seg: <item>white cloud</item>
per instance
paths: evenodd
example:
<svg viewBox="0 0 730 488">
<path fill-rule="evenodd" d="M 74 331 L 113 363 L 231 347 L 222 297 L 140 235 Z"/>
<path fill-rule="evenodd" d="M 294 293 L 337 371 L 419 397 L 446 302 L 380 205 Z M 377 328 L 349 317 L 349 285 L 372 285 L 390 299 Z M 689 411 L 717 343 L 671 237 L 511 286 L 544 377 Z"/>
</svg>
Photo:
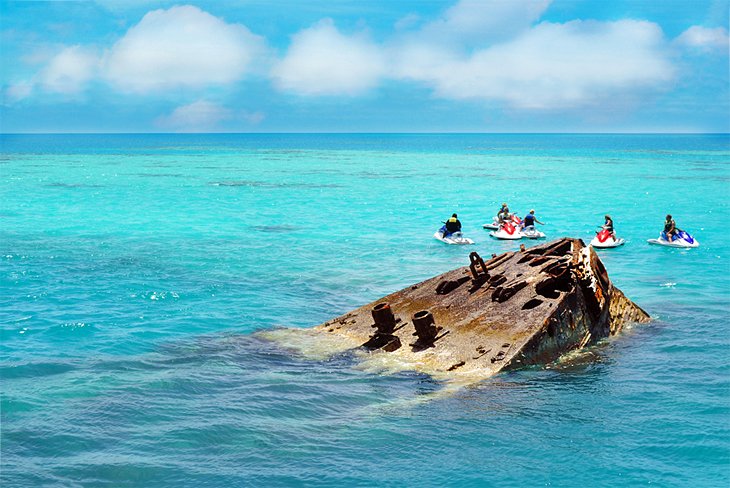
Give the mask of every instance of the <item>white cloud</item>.
<svg viewBox="0 0 730 488">
<path fill-rule="evenodd" d="M 358 96 L 368 92 L 387 79 L 419 84 L 431 88 L 435 96 L 455 100 L 493 101 L 522 109 L 553 109 L 589 107 L 603 101 L 625 99 L 668 86 L 676 73 L 669 57 L 670 47 L 660 28 L 652 22 L 628 20 L 606 22 L 578 20 L 561 24 L 544 22 L 536 24 L 549 6 L 551 0 L 523 0 L 503 1 L 461 0 L 443 12 L 438 19 L 425 23 L 413 15 L 403 18 L 388 44 L 376 44 L 364 31 L 345 35 L 328 18 L 294 35 L 287 51 L 269 73 L 275 88 L 302 96 Z M 54 56 L 32 80 L 6 88 L 4 98 L 11 101 L 22 99 L 38 88 L 61 94 L 77 93 L 95 79 L 105 80 L 119 91 L 146 94 L 158 94 L 181 88 L 196 90 L 233 84 L 267 63 L 265 41 L 240 24 L 232 24 L 190 5 L 150 11 L 100 58 L 84 46 L 69 46 Z M 172 129 L 210 127 L 230 118 L 245 123 L 259 123 L 264 114 L 231 113 L 221 106 L 202 100 L 179 108 L 157 122 Z M 727 46 L 728 37 L 726 29 L 710 29 L 694 26 L 677 38 L 675 42 L 694 47 Z"/>
<path fill-rule="evenodd" d="M 178 107 L 173 112 L 168 115 L 160 117 L 156 121 L 158 126 L 162 128 L 185 132 L 186 131 L 206 131 L 214 128 L 221 122 L 230 119 L 233 115 L 232 111 L 215 103 L 203 100 L 199 100 L 190 104 Z"/>
<path fill-rule="evenodd" d="M 109 50 L 103 61 L 105 78 L 116 87 L 123 91 L 144 93 L 178 87 L 198 88 L 213 85 L 225 85 L 237 81 L 250 69 L 252 61 L 257 54 L 262 53 L 263 39 L 253 34 L 243 25 L 226 23 L 222 20 L 193 6 L 177 6 L 166 10 L 157 10 L 147 13 L 138 24 L 134 26 Z"/>
<path fill-rule="evenodd" d="M 625 20 L 616 22 L 574 21 L 563 24 L 541 23 L 509 41 L 478 50 L 467 56 L 451 51 L 434 51 L 411 43 L 402 49 L 397 74 L 402 77 L 423 82 L 434 89 L 436 96 L 452 99 L 474 99 L 502 101 L 519 108 L 542 109 L 580 107 L 610 97 L 633 94 L 638 90 L 658 87 L 672 79 L 674 72 L 666 52 L 666 43 L 660 28 L 651 22 Z"/>
<path fill-rule="evenodd" d="M 348 36 L 339 32 L 330 19 L 325 19 L 317 24 L 296 34 L 286 55 L 272 70 L 272 77 L 275 83 L 280 89 L 303 95 L 344 95 L 351 96 L 364 93 L 376 86 L 384 72 L 385 67 L 383 54 L 377 45 L 372 42 L 363 34 Z"/>
<path fill-rule="evenodd" d="M 395 31 L 400 31 L 408 29 L 416 25 L 420 20 L 420 16 L 414 13 L 411 13 L 398 20 L 394 25 Z"/>
<path fill-rule="evenodd" d="M 246 111 L 243 111 L 239 113 L 241 119 L 250 125 L 257 125 L 261 123 L 266 117 L 265 113 L 261 111 L 250 112 Z"/>
<path fill-rule="evenodd" d="M 728 35 L 728 31 L 724 28 L 720 27 L 716 28 L 707 28 L 700 26 L 692 26 L 681 34 L 677 39 L 678 43 L 686 46 L 705 50 L 716 49 L 722 49 L 727 52 L 730 48 L 730 39 Z"/>
<path fill-rule="evenodd" d="M 418 34 L 419 41 L 431 44 L 451 44 L 457 42 L 466 42 L 472 45 L 478 45 L 488 42 L 492 42 L 512 37 L 527 29 L 540 18 L 550 4 L 552 0 L 515 0 L 503 1 L 461 0 L 445 11 L 441 18 L 424 26 Z"/>
<path fill-rule="evenodd" d="M 98 57 L 93 51 L 78 45 L 65 48 L 51 59 L 48 65 L 39 73 L 38 82 L 46 91 L 55 93 L 70 94 L 78 93 L 84 90 L 87 84 L 96 74 L 98 67 Z"/>
<path fill-rule="evenodd" d="M 32 82 L 19 82 L 8 86 L 3 92 L 3 104 L 5 105 L 17 102 L 30 96 L 33 91 L 34 86 Z"/>
<path fill-rule="evenodd" d="M 418 30 L 398 34 L 389 44 L 377 45 L 362 35 L 347 36 L 338 31 L 331 20 L 327 19 L 295 35 L 285 58 L 273 69 L 272 76 L 278 88 L 305 96 L 339 95 L 356 96 L 368 91 L 387 78 L 419 83 L 431 88 L 435 96 L 446 99 L 494 101 L 522 109 L 571 109 L 593 106 L 602 102 L 635 99 L 648 91 L 662 90 L 674 79 L 675 71 L 669 57 L 668 43 L 657 24 L 645 21 L 625 20 L 613 22 L 573 21 L 562 24 L 545 22 L 535 25 L 550 4 L 550 0 L 516 0 L 512 2 L 485 2 L 478 0 L 462 0 L 443 13 L 439 19 L 425 24 Z"/>
</svg>

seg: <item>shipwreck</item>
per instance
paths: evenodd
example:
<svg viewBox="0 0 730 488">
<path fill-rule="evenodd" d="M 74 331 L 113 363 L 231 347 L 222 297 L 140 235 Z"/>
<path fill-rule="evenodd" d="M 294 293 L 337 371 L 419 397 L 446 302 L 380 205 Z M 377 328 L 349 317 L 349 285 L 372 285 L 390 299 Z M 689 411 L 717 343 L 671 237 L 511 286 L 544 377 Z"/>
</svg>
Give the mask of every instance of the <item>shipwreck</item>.
<svg viewBox="0 0 730 488">
<path fill-rule="evenodd" d="M 565 353 L 587 347 L 604 338 L 617 334 L 629 322 L 648 322 L 650 316 L 613 285 L 603 264 L 594 250 L 579 239 L 565 238 L 542 245 L 494 256 L 485 262 L 475 251 L 470 254 L 470 264 L 405 288 L 315 327 L 313 333 L 324 334 L 372 353 L 392 355 L 402 363 L 421 371 L 435 374 L 471 370 L 488 377 L 502 370 L 552 362 Z"/>
</svg>

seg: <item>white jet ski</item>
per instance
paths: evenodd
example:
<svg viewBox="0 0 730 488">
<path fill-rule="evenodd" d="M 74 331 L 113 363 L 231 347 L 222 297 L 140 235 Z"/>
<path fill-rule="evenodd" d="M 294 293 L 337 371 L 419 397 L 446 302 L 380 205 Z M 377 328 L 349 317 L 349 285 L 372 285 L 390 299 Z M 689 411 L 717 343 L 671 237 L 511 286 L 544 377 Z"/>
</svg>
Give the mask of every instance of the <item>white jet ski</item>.
<svg viewBox="0 0 730 488">
<path fill-rule="evenodd" d="M 461 231 L 451 233 L 447 233 L 445 226 L 442 226 L 434 235 L 433 237 L 438 240 L 447 244 L 452 245 L 467 245 L 474 244 L 474 241 L 472 239 L 464 237 Z"/>
<path fill-rule="evenodd" d="M 483 229 L 498 230 L 500 226 L 500 221 L 498 217 L 494 217 L 492 223 L 487 223 L 483 224 Z M 513 214 L 510 219 L 514 225 L 520 227 L 522 223 L 521 219 L 515 214 Z"/>
<path fill-rule="evenodd" d="M 613 248 L 621 246 L 625 243 L 625 239 L 621 238 L 616 239 L 612 237 L 610 232 L 606 229 L 600 230 L 589 244 L 595 248 Z"/>
<path fill-rule="evenodd" d="M 520 228 L 509 221 L 507 221 L 502 223 L 498 230 L 490 232 L 490 235 L 495 238 L 503 240 L 518 240 L 524 237 L 520 230 Z"/>
<path fill-rule="evenodd" d="M 699 242 L 693 238 L 690 234 L 685 231 L 680 231 L 672 240 L 668 240 L 666 233 L 662 231 L 658 239 L 649 239 L 647 242 L 651 244 L 655 244 L 669 247 L 684 248 L 695 248 L 699 246 Z"/>
<path fill-rule="evenodd" d="M 521 230 L 522 236 L 529 239 L 542 239 L 547 236 L 542 232 L 537 230 L 533 224 L 532 226 L 528 226 Z"/>
</svg>

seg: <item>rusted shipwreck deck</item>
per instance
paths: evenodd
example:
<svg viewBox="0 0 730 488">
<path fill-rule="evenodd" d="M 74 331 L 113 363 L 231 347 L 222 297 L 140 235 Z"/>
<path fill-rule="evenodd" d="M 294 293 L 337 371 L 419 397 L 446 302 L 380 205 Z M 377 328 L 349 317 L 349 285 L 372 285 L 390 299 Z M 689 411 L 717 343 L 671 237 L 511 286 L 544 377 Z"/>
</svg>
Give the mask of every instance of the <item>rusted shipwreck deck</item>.
<svg viewBox="0 0 730 488">
<path fill-rule="evenodd" d="M 446 373 L 450 371 L 477 371 L 484 375 L 491 375 L 501 370 L 550 362 L 567 352 L 585 347 L 616 333 L 628 322 L 646 322 L 650 317 L 611 283 L 605 268 L 593 249 L 578 239 L 565 238 L 522 251 L 504 253 L 485 262 L 475 252 L 470 255 L 471 264 L 403 289 L 316 327 L 314 332 L 340 337 L 344 341 L 377 353 L 392 355 L 401 362 L 430 373 Z"/>
</svg>

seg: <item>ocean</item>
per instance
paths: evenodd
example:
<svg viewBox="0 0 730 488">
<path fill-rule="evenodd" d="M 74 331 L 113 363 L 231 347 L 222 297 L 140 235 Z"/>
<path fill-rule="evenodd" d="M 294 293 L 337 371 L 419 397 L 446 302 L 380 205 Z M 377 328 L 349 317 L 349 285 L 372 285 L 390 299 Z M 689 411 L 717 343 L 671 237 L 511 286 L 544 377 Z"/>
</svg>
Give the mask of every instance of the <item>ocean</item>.
<svg viewBox="0 0 730 488">
<path fill-rule="evenodd" d="M 11 135 L 0 135 L 0 278 L 1 484 L 8 487 L 81 486 L 390 486 L 567 487 L 662 486 L 722 487 L 730 485 L 730 254 L 727 235 L 730 212 L 730 137 L 726 135 L 564 135 L 400 134 Z M 408 285 L 468 263 L 471 250 L 486 256 L 515 249 L 519 243 L 494 241 L 481 226 L 492 219 L 503 201 L 523 215 L 534 208 L 549 239 L 572 235 L 588 242 L 609 212 L 626 246 L 599 252 L 614 283 L 655 318 L 586 351 L 542 367 L 504 373 L 474 384 L 456 385 L 415 372 L 375 366 L 356 351 L 333 352 L 326 343 L 295 344 L 299 329 L 311 327 Z M 667 212 L 702 244 L 697 249 L 683 250 L 648 245 L 646 239 L 657 237 Z M 431 235 L 455 211 L 475 246 L 445 246 Z"/>
</svg>

